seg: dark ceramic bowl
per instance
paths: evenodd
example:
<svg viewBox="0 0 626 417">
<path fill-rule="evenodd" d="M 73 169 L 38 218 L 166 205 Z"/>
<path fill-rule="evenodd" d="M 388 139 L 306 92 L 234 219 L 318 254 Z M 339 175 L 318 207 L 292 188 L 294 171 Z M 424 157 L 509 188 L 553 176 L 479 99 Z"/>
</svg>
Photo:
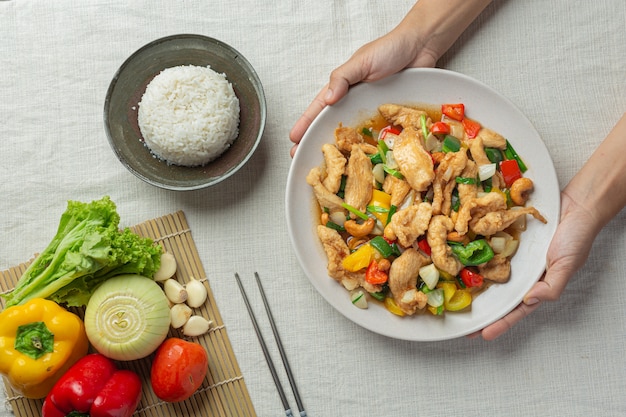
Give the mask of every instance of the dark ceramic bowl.
<svg viewBox="0 0 626 417">
<path fill-rule="evenodd" d="M 239 52 L 221 41 L 200 35 L 182 34 L 158 39 L 144 46 L 128 58 L 117 71 L 107 91 L 104 109 L 104 119 L 106 131 L 112 149 L 123 165 L 136 176 L 148 183 L 165 189 L 182 191 L 199 189 L 216 184 L 237 172 L 250 158 L 259 144 L 264 130 L 266 118 L 266 102 L 261 82 L 252 66 Z M 164 69 L 182 65 L 210 66 L 212 70 L 225 74 L 240 102 L 240 115 L 239 134 L 229 149 L 216 159 L 204 166 L 190 167 L 172 165 L 154 157 L 144 144 L 137 121 L 138 105 L 150 81 Z"/>
</svg>

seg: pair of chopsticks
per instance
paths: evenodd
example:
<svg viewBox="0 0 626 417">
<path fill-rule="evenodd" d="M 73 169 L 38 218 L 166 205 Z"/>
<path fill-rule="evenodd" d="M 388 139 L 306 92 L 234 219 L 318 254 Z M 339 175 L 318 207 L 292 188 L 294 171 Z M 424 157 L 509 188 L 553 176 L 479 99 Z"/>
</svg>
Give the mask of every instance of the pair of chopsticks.
<svg viewBox="0 0 626 417">
<path fill-rule="evenodd" d="M 255 316 L 246 293 L 239 276 L 236 272 L 235 277 L 249 314 L 255 331 L 263 352 L 266 361 L 277 389 L 287 417 L 294 417 L 281 383 L 278 377 L 274 363 L 269 353 L 266 343 L 260 330 Z M 288 361 L 266 297 L 258 273 L 255 272 L 255 277 L 271 327 L 288 379 L 296 401 L 300 417 L 308 417 L 304 408 Z"/>
</svg>

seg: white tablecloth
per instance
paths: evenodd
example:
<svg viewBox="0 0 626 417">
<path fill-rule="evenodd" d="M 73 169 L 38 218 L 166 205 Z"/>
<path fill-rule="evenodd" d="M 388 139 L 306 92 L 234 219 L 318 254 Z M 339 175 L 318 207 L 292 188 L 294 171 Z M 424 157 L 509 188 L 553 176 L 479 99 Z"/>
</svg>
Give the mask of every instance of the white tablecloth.
<svg viewBox="0 0 626 417">
<path fill-rule="evenodd" d="M 404 15 L 414 1 L 373 2 L 368 0 L 260 1 L 140 0 L 130 1 L 0 0 L 0 138 L 2 145 L 0 216 L 0 266 L 3 270 L 26 260 L 49 243 L 68 200 L 90 201 L 110 194 L 126 226 L 182 209 L 186 214 L 258 416 L 283 415 L 281 404 L 235 283 L 234 271 L 251 285 L 255 270 L 261 275 L 309 416 L 407 416 L 411 415 L 468 416 L 626 416 L 626 284 L 626 214 L 623 210 L 598 237 L 586 266 L 576 274 L 558 302 L 547 304 L 495 342 L 464 338 L 431 344 L 397 341 L 366 331 L 344 318 L 317 293 L 297 263 L 285 226 L 284 188 L 290 164 L 288 130 L 328 78 L 330 71 L 348 58 L 357 47 L 389 31 Z M 216 38 L 233 46 L 253 64 L 263 82 L 269 110 L 263 141 L 248 164 L 233 177 L 209 189 L 186 193 L 165 191 L 143 183 L 124 168 L 112 153 L 103 128 L 103 103 L 108 84 L 120 64 L 135 50 L 156 38 L 179 33 L 196 33 Z M 626 3 L 622 0 L 585 2 L 528 0 L 493 2 L 438 64 L 473 77 L 505 95 L 532 121 L 549 148 L 563 188 L 626 109 Z M 11 410 L 0 407 L 0 416 L 9 416 Z M 286 387 L 288 382 L 281 368 L 278 372 Z M 269 336 L 268 323 L 262 319 L 262 327 Z M 260 299 L 253 294 L 253 303 L 260 308 Z"/>
</svg>

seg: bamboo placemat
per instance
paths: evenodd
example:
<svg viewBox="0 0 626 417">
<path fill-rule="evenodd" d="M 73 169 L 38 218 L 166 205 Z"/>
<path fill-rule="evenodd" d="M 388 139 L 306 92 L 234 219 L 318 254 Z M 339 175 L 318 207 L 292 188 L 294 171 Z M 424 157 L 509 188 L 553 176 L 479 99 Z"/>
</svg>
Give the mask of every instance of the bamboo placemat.
<svg viewBox="0 0 626 417">
<path fill-rule="evenodd" d="M 151 238 L 176 257 L 178 267 L 175 278 L 180 282 L 186 283 L 193 277 L 203 281 L 208 291 L 208 299 L 204 306 L 195 311 L 214 322 L 208 334 L 192 340 L 202 345 L 207 351 L 209 358 L 209 368 L 207 376 L 199 390 L 190 399 L 177 403 L 167 403 L 160 400 L 155 396 L 151 388 L 149 378 L 153 354 L 141 360 L 126 362 L 118 362 L 119 367 L 133 370 L 141 376 L 143 383 L 142 399 L 134 415 L 140 417 L 196 416 L 201 417 L 255 417 L 256 415 L 219 311 L 209 285 L 185 216 L 181 210 L 177 212 L 130 227 L 138 235 Z M 19 395 L 5 382 L 7 399 L 17 417 L 40 417 L 43 400 L 29 400 Z M 3 293 L 12 289 L 28 265 L 30 261 L 0 272 L 0 287 Z M 170 336 L 185 338 L 179 330 L 170 329 Z M 80 308 L 72 311 L 82 317 L 83 312 Z"/>
</svg>

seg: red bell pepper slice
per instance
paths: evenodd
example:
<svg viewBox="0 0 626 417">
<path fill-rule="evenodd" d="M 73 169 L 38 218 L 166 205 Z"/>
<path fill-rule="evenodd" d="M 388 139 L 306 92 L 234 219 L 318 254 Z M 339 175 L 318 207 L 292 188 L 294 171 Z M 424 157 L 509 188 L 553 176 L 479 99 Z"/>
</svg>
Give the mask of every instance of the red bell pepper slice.
<svg viewBox="0 0 626 417">
<path fill-rule="evenodd" d="M 462 121 L 463 126 L 468 138 L 472 139 L 476 137 L 480 131 L 481 127 L 480 123 L 471 119 L 465 118 Z"/>
<path fill-rule="evenodd" d="M 464 110 L 464 104 L 460 103 L 456 104 L 442 104 L 442 113 L 446 116 L 450 118 L 458 121 L 462 121 L 465 117 Z"/>
<path fill-rule="evenodd" d="M 466 287 L 482 287 L 484 280 L 483 276 L 469 268 L 463 268 L 460 272 L 460 277 L 462 281 Z"/>
<path fill-rule="evenodd" d="M 434 134 L 446 134 L 450 133 L 450 127 L 447 123 L 443 122 L 439 121 L 441 122 L 436 122 L 432 124 L 430 128 L 430 132 Z"/>
<path fill-rule="evenodd" d="M 516 160 L 512 159 L 510 160 L 505 160 L 500 162 L 500 170 L 501 172 L 507 187 L 511 187 L 514 181 L 522 177 L 522 173 Z"/>
<path fill-rule="evenodd" d="M 399 135 L 401 132 L 399 129 L 393 126 L 389 125 L 390 126 L 387 126 L 382 129 L 381 130 L 379 134 L 379 140 L 384 140 L 385 136 L 390 133 L 395 135 Z"/>
<path fill-rule="evenodd" d="M 388 279 L 388 275 L 386 272 L 382 271 L 378 268 L 378 264 L 376 260 L 372 260 L 366 270 L 365 278 L 366 282 L 367 282 L 373 285 L 377 285 L 386 283 Z"/>
<path fill-rule="evenodd" d="M 418 240 L 418 245 L 419 249 L 423 252 L 428 256 L 432 255 L 431 254 L 431 248 L 428 243 L 426 238 L 423 238 Z"/>
<path fill-rule="evenodd" d="M 98 353 L 94 353 L 83 357 L 72 366 L 56 383 L 44 401 L 42 409 L 42 417 L 64 417 L 70 415 L 78 417 L 130 417 L 135 411 L 141 399 L 142 393 L 141 380 L 137 374 L 129 370 L 121 370 L 108 358 Z"/>
</svg>

